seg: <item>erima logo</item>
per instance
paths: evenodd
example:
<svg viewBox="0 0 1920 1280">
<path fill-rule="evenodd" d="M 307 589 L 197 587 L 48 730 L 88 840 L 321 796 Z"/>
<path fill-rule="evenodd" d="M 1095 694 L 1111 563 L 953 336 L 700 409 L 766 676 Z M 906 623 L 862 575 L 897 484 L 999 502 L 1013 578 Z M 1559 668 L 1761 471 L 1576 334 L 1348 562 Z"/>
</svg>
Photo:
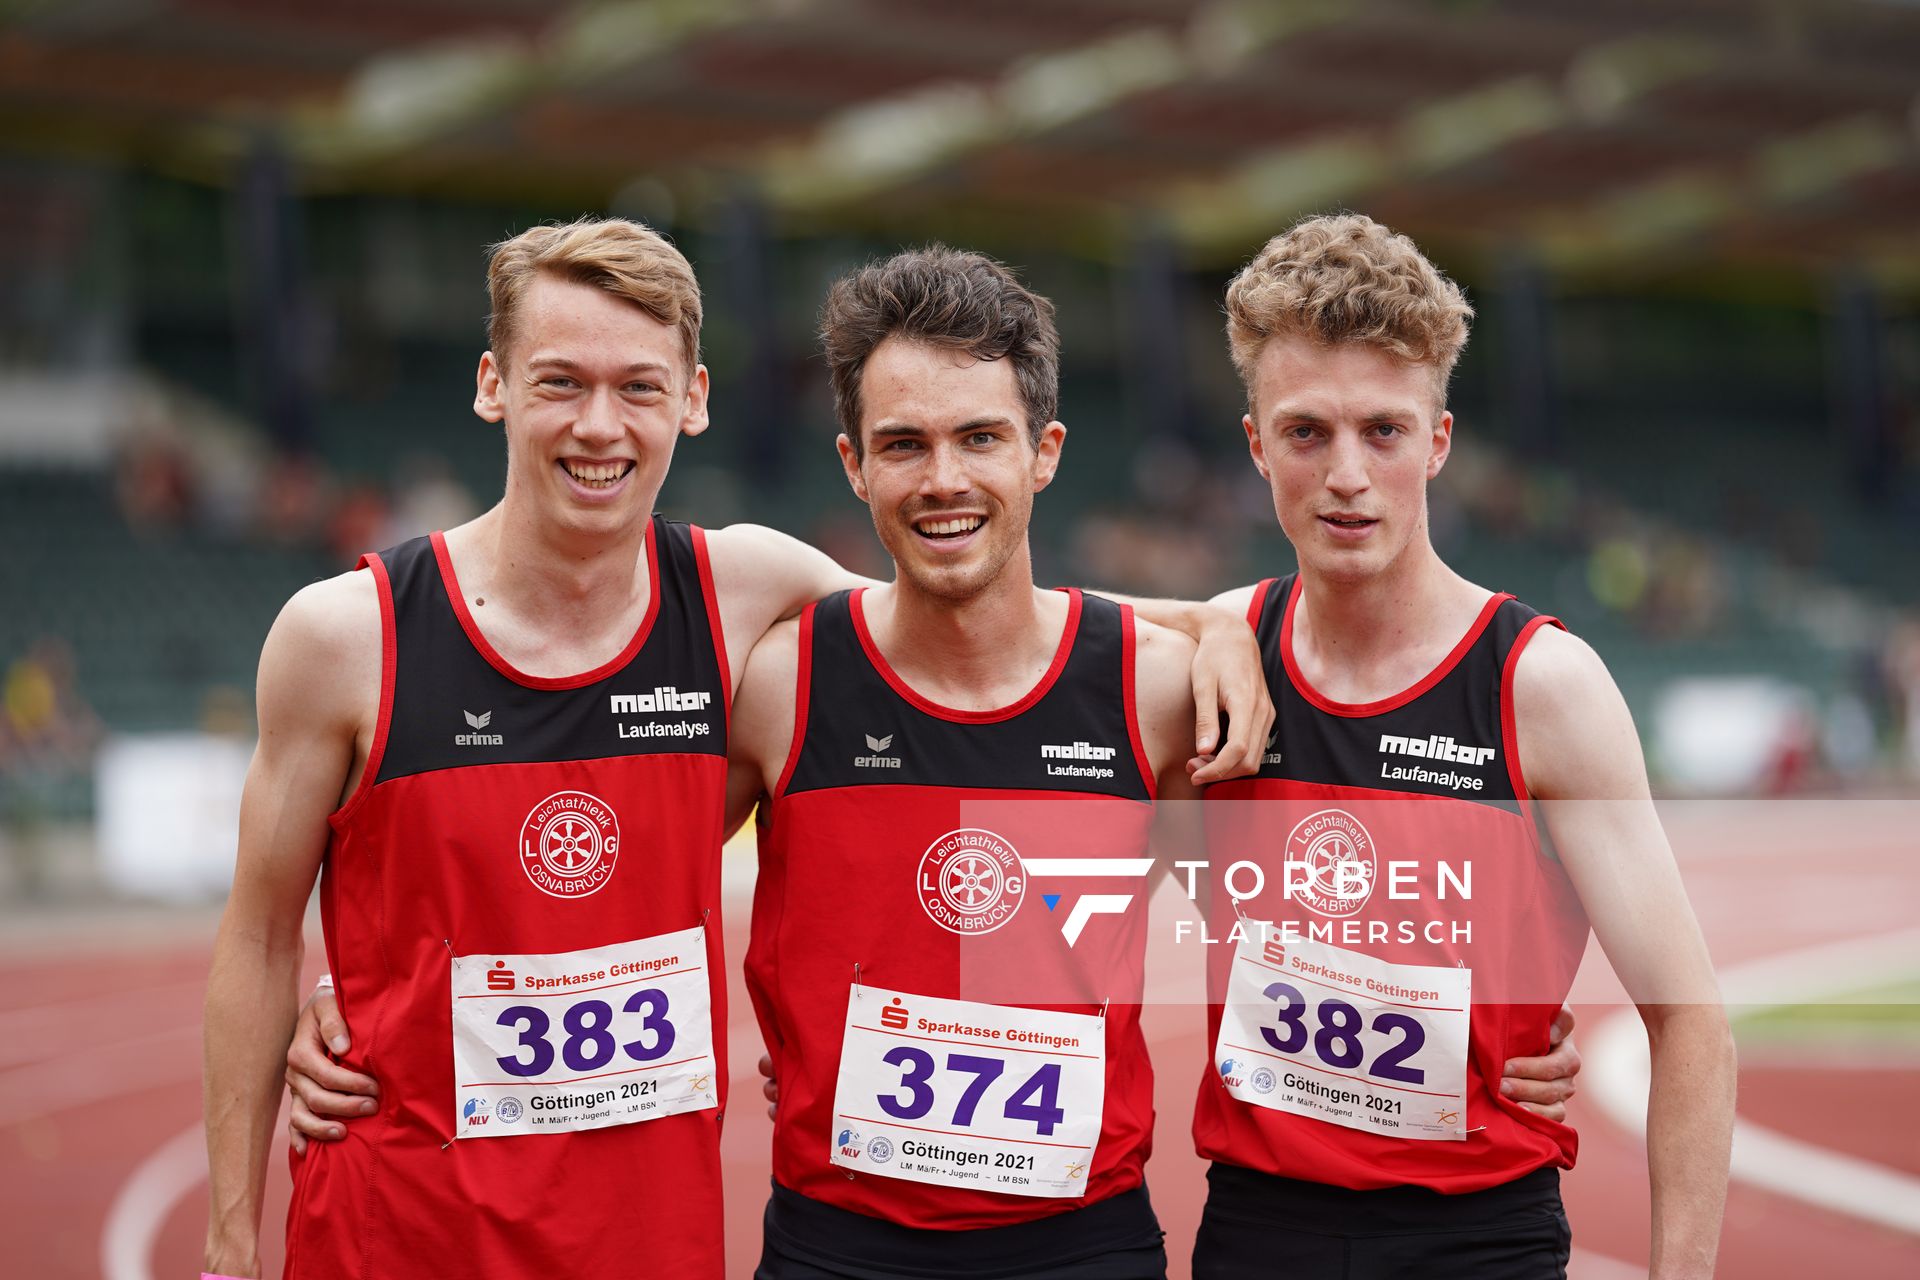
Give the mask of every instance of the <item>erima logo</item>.
<svg viewBox="0 0 1920 1280">
<path fill-rule="evenodd" d="M 894 738 L 893 734 L 878 737 L 865 733 L 863 737 L 867 746 L 873 754 L 855 756 L 852 761 L 856 767 L 869 768 L 902 768 L 901 757 L 880 754 L 889 748 Z"/>
<path fill-rule="evenodd" d="M 474 732 L 456 734 L 455 739 L 456 745 L 469 746 L 499 746 L 504 744 L 504 736 L 497 734 Z M 467 724 L 474 730 L 482 730 L 487 728 L 491 721 L 491 710 L 475 714 L 463 709 L 463 715 Z"/>
<path fill-rule="evenodd" d="M 1029 880 L 1094 877 L 1142 879 L 1149 874 L 1154 864 L 1152 858 L 1043 858 L 1024 859 Z M 1062 925 L 1062 933 L 1070 947 L 1074 945 L 1092 917 L 1097 914 L 1124 914 L 1133 902 L 1134 894 L 1081 894 L 1074 901 Z M 1050 912 L 1056 911 L 1065 894 L 1043 893 L 1042 898 Z"/>
<path fill-rule="evenodd" d="M 1423 739 L 1383 734 L 1378 747 L 1382 753 L 1393 753 L 1473 766 L 1484 765 L 1496 755 L 1495 748 L 1460 745 L 1450 737 L 1434 735 Z"/>
<path fill-rule="evenodd" d="M 664 712 L 690 712 L 709 708 L 712 694 L 706 691 L 682 693 L 675 686 L 655 687 L 651 693 L 634 695 L 610 694 L 612 714 L 656 714 Z"/>
<path fill-rule="evenodd" d="M 1098 760 L 1103 761 L 1112 759 L 1116 753 L 1116 748 L 1092 745 L 1084 741 L 1077 741 L 1068 745 L 1044 744 L 1040 746 L 1040 754 L 1043 759 L 1082 760 Z"/>
<path fill-rule="evenodd" d="M 1277 747 L 1278 735 L 1279 731 L 1277 727 L 1267 736 L 1265 753 L 1262 758 L 1263 765 L 1277 765 L 1282 763 L 1282 753 Z"/>
</svg>

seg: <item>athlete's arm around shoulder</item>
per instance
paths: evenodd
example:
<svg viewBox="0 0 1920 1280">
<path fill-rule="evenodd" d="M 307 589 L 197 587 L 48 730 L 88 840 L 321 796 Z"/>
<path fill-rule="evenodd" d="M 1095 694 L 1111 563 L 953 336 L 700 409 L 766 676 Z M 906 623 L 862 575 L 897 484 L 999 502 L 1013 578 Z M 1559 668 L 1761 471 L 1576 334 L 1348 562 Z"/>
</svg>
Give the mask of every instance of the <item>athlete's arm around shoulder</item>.
<svg viewBox="0 0 1920 1280">
<path fill-rule="evenodd" d="M 805 542 L 768 527 L 742 523 L 707 532 L 706 538 L 731 671 L 736 672 L 736 690 L 744 673 L 744 665 L 757 642 L 777 620 L 794 617 L 807 604 L 844 589 L 881 584 L 847 571 L 830 557 Z"/>
<path fill-rule="evenodd" d="M 1516 665 L 1513 692 L 1520 761 L 1530 792 L 1544 803 L 1548 831 L 1612 965 L 1638 1007 L 1650 1037 L 1652 1074 L 1648 1114 L 1648 1152 L 1653 1207 L 1651 1273 L 1654 1280 L 1712 1275 L 1727 1182 L 1735 1083 L 1735 1053 L 1711 962 L 1652 802 L 1638 738 L 1625 702 L 1600 659 L 1584 641 L 1544 626 L 1523 651 Z"/>
<path fill-rule="evenodd" d="M 264 1175 L 278 1107 L 284 1058 L 300 997 L 298 988 L 305 907 L 327 845 L 329 814 L 339 806 L 370 742 L 380 696 L 382 639 L 378 587 L 364 570 L 308 586 L 285 606 L 263 646 L 257 685 L 258 743 L 243 790 L 235 877 L 215 942 L 206 1000 L 204 1096 L 211 1189 L 206 1268 L 216 1274 L 258 1275 L 258 1225 Z"/>
</svg>

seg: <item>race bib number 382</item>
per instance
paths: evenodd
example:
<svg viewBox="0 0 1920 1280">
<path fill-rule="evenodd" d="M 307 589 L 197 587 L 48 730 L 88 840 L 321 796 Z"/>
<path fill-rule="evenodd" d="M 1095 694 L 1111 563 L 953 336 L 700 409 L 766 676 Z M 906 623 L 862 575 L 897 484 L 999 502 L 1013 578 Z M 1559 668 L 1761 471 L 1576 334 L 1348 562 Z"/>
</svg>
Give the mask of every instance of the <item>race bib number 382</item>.
<svg viewBox="0 0 1920 1280">
<path fill-rule="evenodd" d="M 1030 1196 L 1073 1197 L 1084 1195 L 1101 1127 L 1105 1080 L 1103 1020 L 1099 1017 L 943 999 L 856 985 L 850 995 L 836 1092 L 830 1162 L 865 1174 Z"/>
<path fill-rule="evenodd" d="M 1471 971 L 1466 968 L 1394 964 L 1362 953 L 1311 940 L 1280 937 L 1276 930 L 1249 921 L 1237 944 L 1213 1062 L 1228 1092 L 1241 1102 L 1394 1137 L 1423 1140 L 1464 1140 L 1465 1074 L 1471 1003 Z"/>
<path fill-rule="evenodd" d="M 466 1138 L 558 1133 L 626 1124 L 718 1106 L 717 1075 L 712 1045 L 705 929 L 694 929 L 562 954 L 455 956 L 452 961 L 452 1021 L 455 1080 L 455 1137 Z"/>
</svg>

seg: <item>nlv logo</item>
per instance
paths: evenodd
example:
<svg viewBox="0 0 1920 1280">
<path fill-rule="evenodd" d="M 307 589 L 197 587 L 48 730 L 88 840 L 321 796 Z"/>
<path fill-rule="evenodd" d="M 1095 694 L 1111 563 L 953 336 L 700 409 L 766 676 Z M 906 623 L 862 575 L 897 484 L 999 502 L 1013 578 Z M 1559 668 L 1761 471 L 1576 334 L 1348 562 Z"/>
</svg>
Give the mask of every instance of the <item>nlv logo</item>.
<svg viewBox="0 0 1920 1280">
<path fill-rule="evenodd" d="M 1079 879 L 1144 879 L 1150 872 L 1155 861 L 1151 858 L 1039 858 L 1025 858 L 1025 867 L 1030 880 Z M 1075 896 L 1062 927 L 1062 933 L 1070 947 L 1074 945 L 1093 916 L 1100 914 L 1125 914 L 1135 898 L 1133 893 L 1089 893 Z M 1041 894 L 1050 911 L 1055 910 L 1066 895 L 1051 892 Z"/>
</svg>

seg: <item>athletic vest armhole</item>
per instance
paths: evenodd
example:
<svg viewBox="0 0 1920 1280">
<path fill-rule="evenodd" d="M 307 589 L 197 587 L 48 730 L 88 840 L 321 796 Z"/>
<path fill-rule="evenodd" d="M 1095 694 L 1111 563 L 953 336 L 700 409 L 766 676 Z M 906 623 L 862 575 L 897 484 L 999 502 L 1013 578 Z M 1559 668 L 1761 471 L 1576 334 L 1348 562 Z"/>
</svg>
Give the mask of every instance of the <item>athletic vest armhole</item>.
<svg viewBox="0 0 1920 1280">
<path fill-rule="evenodd" d="M 1157 778 L 1153 771 L 1146 751 L 1137 713 L 1136 666 L 1135 660 L 1137 637 L 1134 609 L 1122 603 L 1119 607 L 1121 616 L 1123 701 L 1127 730 L 1137 766 L 1149 800 L 1157 799 Z"/>
<path fill-rule="evenodd" d="M 367 568 L 373 574 L 380 614 L 382 651 L 380 692 L 373 737 L 361 777 L 352 794 L 329 818 L 329 824 L 337 831 L 348 822 L 377 781 L 387 742 L 393 704 L 397 655 L 395 610 L 390 579 L 384 563 L 376 553 L 363 556 L 355 568 Z"/>
<path fill-rule="evenodd" d="M 706 538 L 706 531 L 699 526 L 689 525 L 701 592 L 704 601 L 714 653 L 720 674 L 723 693 L 723 712 L 730 730 L 731 704 L 734 692 L 725 638 Z"/>
<path fill-rule="evenodd" d="M 1246 617 L 1249 627 L 1258 630 L 1266 599 L 1276 579 L 1269 578 L 1256 583 Z"/>
<path fill-rule="evenodd" d="M 1538 820 L 1537 807 L 1524 779 L 1518 746 L 1516 717 L 1513 694 L 1514 678 L 1520 656 L 1541 627 L 1549 625 L 1567 629 L 1558 618 L 1539 614 L 1523 625 L 1507 655 L 1502 670 L 1500 688 L 1500 707 L 1502 746 L 1506 754 L 1509 777 L 1515 799 L 1526 817 L 1537 846 L 1544 854 L 1546 847 Z"/>
<path fill-rule="evenodd" d="M 812 634 L 816 604 L 808 604 L 800 614 L 798 627 L 794 721 L 791 744 L 783 769 L 770 799 L 779 799 L 784 795 L 799 760 L 805 739 L 810 697 Z"/>
</svg>

